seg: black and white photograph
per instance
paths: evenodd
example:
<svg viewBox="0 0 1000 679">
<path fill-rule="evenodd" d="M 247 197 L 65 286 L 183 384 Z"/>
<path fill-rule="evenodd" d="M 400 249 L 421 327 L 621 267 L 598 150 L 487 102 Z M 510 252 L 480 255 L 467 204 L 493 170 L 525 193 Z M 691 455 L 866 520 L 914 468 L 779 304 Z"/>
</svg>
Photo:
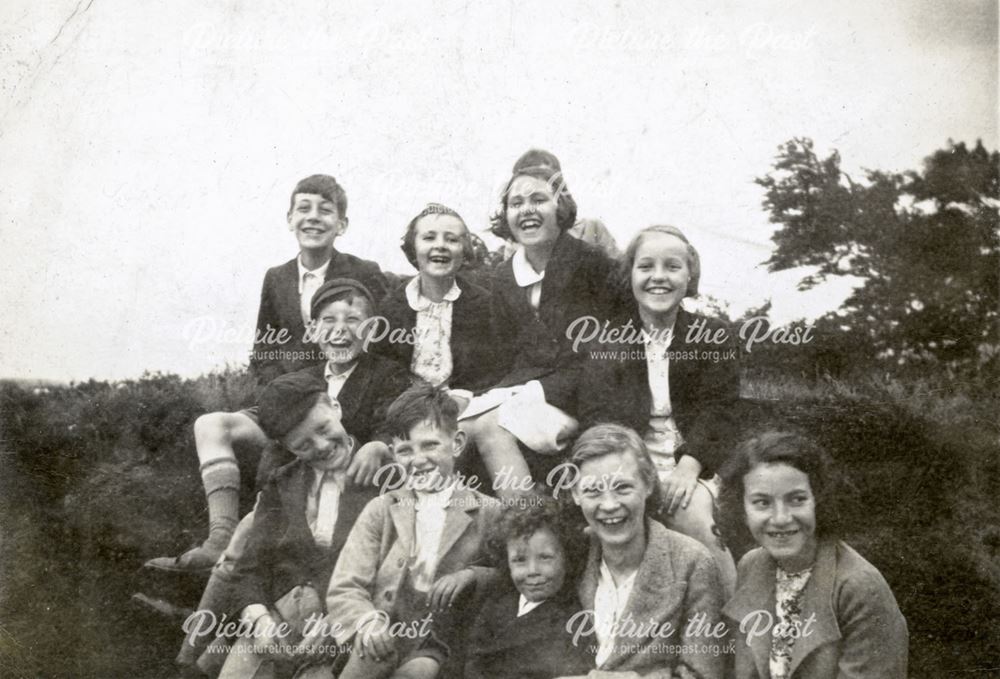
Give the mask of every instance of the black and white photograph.
<svg viewBox="0 0 1000 679">
<path fill-rule="evenodd" d="M 914 679 L 1000 677 L 1000 5 L 994 0 L 516 2 L 283 0 L 277 1 L 6 0 L 0 7 L 0 625 L 0 677 L 23 679 Z"/>
</svg>

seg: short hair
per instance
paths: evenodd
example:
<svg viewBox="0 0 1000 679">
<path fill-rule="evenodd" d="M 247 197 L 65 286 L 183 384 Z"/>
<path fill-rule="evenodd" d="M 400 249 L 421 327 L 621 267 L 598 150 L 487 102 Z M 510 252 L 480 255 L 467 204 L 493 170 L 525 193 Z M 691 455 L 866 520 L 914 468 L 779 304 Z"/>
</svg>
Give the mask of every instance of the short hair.
<svg viewBox="0 0 1000 679">
<path fill-rule="evenodd" d="M 517 173 L 525 168 L 534 167 L 547 167 L 561 172 L 561 165 L 559 160 L 553 153 L 542 149 L 532 148 L 521 155 L 515 163 L 512 169 L 512 173 Z"/>
<path fill-rule="evenodd" d="M 573 445 L 570 461 L 580 470 L 584 462 L 608 455 L 630 453 L 636 461 L 641 478 L 651 492 L 645 506 L 646 518 L 654 518 L 660 513 L 662 502 L 657 471 L 646 446 L 642 439 L 633 429 L 616 424 L 605 423 L 592 426 L 582 433 Z"/>
<path fill-rule="evenodd" d="M 388 434 L 394 438 L 408 439 L 414 427 L 424 422 L 431 422 L 437 427 L 454 434 L 458 429 L 458 420 L 459 408 L 458 403 L 449 396 L 446 390 L 432 385 L 420 379 L 392 402 L 385 415 L 385 423 Z"/>
<path fill-rule="evenodd" d="M 345 190 L 332 176 L 321 174 L 315 174 L 300 180 L 296 185 L 291 195 L 288 213 L 290 215 L 294 208 L 295 196 L 300 193 L 314 194 L 319 195 L 335 204 L 339 218 L 343 219 L 347 217 L 347 208 L 348 204 Z"/>
<path fill-rule="evenodd" d="M 436 203 L 429 203 L 423 210 L 408 223 L 401 244 L 401 248 L 407 259 L 412 266 L 419 269 L 416 256 L 415 241 L 418 222 L 423 218 L 430 215 L 444 215 L 451 216 L 459 220 L 465 229 L 462 239 L 464 260 L 462 266 L 468 265 L 474 261 L 476 256 L 471 241 L 468 226 L 459 214 L 449 207 Z"/>
<path fill-rule="evenodd" d="M 504 505 L 500 518 L 488 528 L 486 547 L 489 556 L 509 578 L 509 566 L 507 558 L 507 542 L 517 539 L 527 539 L 543 528 L 549 529 L 560 543 L 565 557 L 566 575 L 565 587 L 570 586 L 582 572 L 589 543 L 578 520 L 578 510 L 572 505 L 541 493 L 535 492 L 508 500 Z"/>
<path fill-rule="evenodd" d="M 506 240 L 514 240 L 514 236 L 509 227 L 506 215 L 510 189 L 517 178 L 524 176 L 529 176 L 545 181 L 556 198 L 557 204 L 556 218 L 558 228 L 563 232 L 568 231 L 576 222 L 577 206 L 559 170 L 543 166 L 524 167 L 511 175 L 501 194 L 499 210 L 494 213 L 495 217 L 492 221 L 491 230 L 494 235 Z"/>
<path fill-rule="evenodd" d="M 619 283 L 631 297 L 631 272 L 635 262 L 637 251 L 645 236 L 654 233 L 666 234 L 676 237 L 686 244 L 687 260 L 690 276 L 684 297 L 693 297 L 699 295 L 699 285 L 701 272 L 700 257 L 697 250 L 679 228 L 671 225 L 653 225 L 640 230 L 630 241 L 621 260 L 619 270 Z"/>
<path fill-rule="evenodd" d="M 310 314 L 313 319 L 317 318 L 321 310 L 329 304 L 338 301 L 345 301 L 349 304 L 353 304 L 355 300 L 363 300 L 366 304 L 370 316 L 375 316 L 377 312 L 377 305 L 371 292 L 360 282 L 353 279 L 338 278 L 328 280 L 318 288 L 311 299 L 310 308 Z"/>
<path fill-rule="evenodd" d="M 807 475 L 815 499 L 816 533 L 819 538 L 838 532 L 839 516 L 834 500 L 837 493 L 831 460 L 827 452 L 806 436 L 789 431 L 767 430 L 743 441 L 723 468 L 721 475 L 723 480 L 721 496 L 722 512 L 745 525 L 746 516 L 744 502 L 745 487 L 743 478 L 757 466 L 763 464 L 786 464 Z"/>
</svg>

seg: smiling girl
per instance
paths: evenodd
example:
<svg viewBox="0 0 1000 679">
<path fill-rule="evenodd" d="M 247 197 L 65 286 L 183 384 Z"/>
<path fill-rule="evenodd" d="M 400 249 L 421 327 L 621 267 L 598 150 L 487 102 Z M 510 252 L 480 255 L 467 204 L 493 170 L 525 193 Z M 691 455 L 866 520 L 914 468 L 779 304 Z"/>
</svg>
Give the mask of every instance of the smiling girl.
<svg viewBox="0 0 1000 679">
<path fill-rule="evenodd" d="M 412 373 L 435 386 L 445 385 L 454 390 L 466 390 L 465 399 L 471 398 L 471 392 L 490 386 L 497 376 L 490 341 L 490 293 L 461 276 L 462 269 L 474 258 L 468 227 L 457 212 L 441 204 L 431 203 L 409 222 L 401 246 L 408 259 L 419 272 L 409 282 L 389 292 L 379 306 L 385 324 L 376 324 L 374 329 L 383 339 L 376 343 L 376 350 L 408 366 Z"/>
<path fill-rule="evenodd" d="M 548 402 L 576 416 L 582 428 L 601 422 L 615 422 L 640 432 L 654 465 L 664 501 L 658 520 L 704 544 L 715 557 L 726 593 L 731 594 L 735 585 L 735 562 L 717 530 L 714 516 L 716 487 L 713 477 L 735 443 L 740 385 L 739 366 L 733 351 L 735 337 L 723 323 L 686 311 L 681 305 L 683 298 L 697 296 L 701 272 L 699 253 L 677 227 L 658 225 L 641 230 L 628 246 L 620 268 L 620 284 L 631 298 L 612 327 L 633 329 L 620 334 L 622 340 L 586 347 L 572 368 L 542 379 Z"/>
<path fill-rule="evenodd" d="M 740 513 L 759 547 L 745 555 L 739 564 L 737 593 L 723 610 L 736 634 L 735 678 L 740 679 L 831 679 L 838 677 L 901 679 L 907 676 L 908 628 L 886 581 L 874 566 L 833 534 L 830 507 L 832 495 L 828 456 L 808 439 L 792 433 L 769 431 L 742 444 L 725 473 L 724 497 L 727 506 Z"/>
<path fill-rule="evenodd" d="M 577 423 L 569 414 L 548 404 L 540 379 L 571 363 L 574 355 L 566 330 L 578 318 L 590 316 L 605 320 L 613 316 L 620 298 L 611 283 L 615 265 L 604 252 L 567 234 L 575 222 L 576 206 L 560 171 L 545 166 L 517 168 L 501 193 L 500 221 L 495 225 L 494 234 L 517 242 L 516 254 L 500 266 L 494 278 L 491 314 L 493 326 L 493 351 L 505 361 L 504 375 L 492 390 L 474 399 L 463 415 L 463 426 L 473 439 L 500 495 L 512 495 L 531 482 L 531 472 L 519 446 L 549 456 L 566 447 Z M 496 485 L 501 474 L 509 484 Z"/>
<path fill-rule="evenodd" d="M 597 673 L 589 675 L 603 678 L 650 676 L 721 678 L 724 661 L 711 639 L 699 630 L 713 629 L 719 622 L 722 593 L 717 569 L 709 552 L 697 541 L 663 527 L 659 522 L 650 520 L 661 501 L 656 469 L 642 440 L 632 429 L 605 423 L 586 430 L 573 446 L 572 460 L 579 473 L 571 492 L 591 532 L 591 548 L 577 592 L 584 611 L 592 611 Z M 667 638 L 634 630 L 659 629 Z"/>
</svg>

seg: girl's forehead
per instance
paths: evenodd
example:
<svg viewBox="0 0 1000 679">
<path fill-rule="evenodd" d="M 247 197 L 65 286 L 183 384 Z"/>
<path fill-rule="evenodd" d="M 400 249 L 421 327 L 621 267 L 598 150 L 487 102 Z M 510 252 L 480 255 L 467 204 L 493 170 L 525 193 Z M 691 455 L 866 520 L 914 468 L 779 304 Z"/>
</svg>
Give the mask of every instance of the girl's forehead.
<svg viewBox="0 0 1000 679">
<path fill-rule="evenodd" d="M 508 196 L 521 196 L 530 195 L 536 192 L 541 191 L 551 196 L 554 193 L 548 183 L 543 179 L 527 175 L 520 175 L 513 180 L 508 191 Z"/>
<path fill-rule="evenodd" d="M 657 232 L 652 232 L 643 236 L 636 250 L 636 259 L 644 257 L 680 257 L 686 261 L 688 257 L 688 246 L 684 241 L 675 235 Z"/>
<path fill-rule="evenodd" d="M 752 467 L 744 476 L 744 486 L 747 492 L 766 492 L 781 494 L 797 490 L 811 490 L 811 484 L 808 474 L 785 462 L 760 463 Z"/>
<path fill-rule="evenodd" d="M 465 224 L 458 218 L 453 215 L 440 213 L 435 214 L 434 213 L 423 216 L 419 219 L 415 225 L 415 229 L 418 233 L 431 230 L 440 231 L 448 231 L 459 234 L 464 234 L 467 230 Z"/>
<path fill-rule="evenodd" d="M 618 482 L 626 480 L 632 481 L 641 480 L 641 475 L 638 462 L 634 455 L 626 452 L 615 452 L 583 461 L 579 466 L 581 482 L 585 484 L 597 482 Z"/>
</svg>

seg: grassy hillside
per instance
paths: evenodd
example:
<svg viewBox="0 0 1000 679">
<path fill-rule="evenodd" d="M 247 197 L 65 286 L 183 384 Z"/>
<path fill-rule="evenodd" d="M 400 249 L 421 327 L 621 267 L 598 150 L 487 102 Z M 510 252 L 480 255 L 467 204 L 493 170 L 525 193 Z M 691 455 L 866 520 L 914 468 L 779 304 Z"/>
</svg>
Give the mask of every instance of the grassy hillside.
<svg viewBox="0 0 1000 679">
<path fill-rule="evenodd" d="M 251 389 L 243 373 L 234 371 L 193 380 L 155 374 L 130 382 L 50 386 L 42 390 L 11 384 L 0 386 L 0 519 L 3 530 L 0 555 L 0 677 L 174 677 L 171 664 L 180 636 L 179 625 L 146 614 L 129 604 L 129 595 L 143 584 L 138 568 L 149 557 L 176 553 L 203 538 L 205 507 L 193 451 L 191 424 L 204 411 L 240 408 Z M 747 380 L 741 414 L 747 430 L 775 423 L 809 432 L 831 451 L 847 478 L 842 517 L 846 539 L 884 572 L 900 603 L 911 630 L 911 677 L 988 676 L 1000 655 L 1000 539 L 1000 455 L 996 395 L 961 383 L 938 385 L 875 380 L 813 383 L 759 377 Z M 747 545 L 740 526 L 725 526 L 736 542 Z"/>
</svg>

